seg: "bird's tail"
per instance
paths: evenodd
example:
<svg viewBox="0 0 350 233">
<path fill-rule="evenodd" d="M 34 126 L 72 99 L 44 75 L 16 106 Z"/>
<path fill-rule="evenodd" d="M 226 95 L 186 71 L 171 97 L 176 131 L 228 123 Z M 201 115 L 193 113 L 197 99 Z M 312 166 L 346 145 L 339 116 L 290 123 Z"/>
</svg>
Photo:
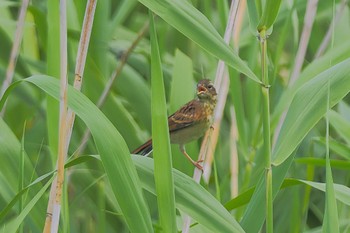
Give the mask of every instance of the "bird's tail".
<svg viewBox="0 0 350 233">
<path fill-rule="evenodd" d="M 143 144 L 133 151 L 130 153 L 135 154 L 139 154 L 144 156 L 148 156 L 151 151 L 153 150 L 152 143 L 152 139 L 149 139 L 148 141 Z"/>
</svg>

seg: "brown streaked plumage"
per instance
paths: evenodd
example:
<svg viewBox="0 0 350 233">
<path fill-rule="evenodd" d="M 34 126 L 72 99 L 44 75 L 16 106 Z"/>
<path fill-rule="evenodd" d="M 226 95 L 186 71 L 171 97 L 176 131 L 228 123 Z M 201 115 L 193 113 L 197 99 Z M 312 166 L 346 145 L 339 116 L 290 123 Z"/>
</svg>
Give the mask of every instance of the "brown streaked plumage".
<svg viewBox="0 0 350 233">
<path fill-rule="evenodd" d="M 185 144 L 197 139 L 202 136 L 211 125 L 215 106 L 217 93 L 211 81 L 207 79 L 202 79 L 197 85 L 197 97 L 182 107 L 168 118 L 168 122 L 170 135 L 170 142 L 173 144 L 179 144 L 181 151 L 191 163 L 201 170 L 203 169 L 199 163 L 203 161 L 194 161 L 187 153 L 185 149 Z M 132 152 L 134 154 L 148 155 L 152 150 L 152 138 Z"/>
</svg>

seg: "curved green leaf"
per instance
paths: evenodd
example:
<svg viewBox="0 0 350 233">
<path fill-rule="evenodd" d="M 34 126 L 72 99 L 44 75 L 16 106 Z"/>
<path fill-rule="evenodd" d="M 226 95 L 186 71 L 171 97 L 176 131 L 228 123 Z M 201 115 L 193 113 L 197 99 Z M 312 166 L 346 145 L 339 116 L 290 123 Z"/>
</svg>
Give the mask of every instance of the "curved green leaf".
<svg viewBox="0 0 350 233">
<path fill-rule="evenodd" d="M 237 222 L 231 215 L 210 193 L 197 183 L 193 179 L 177 170 L 173 169 L 175 194 L 176 206 L 181 210 L 189 214 L 194 219 L 214 232 L 244 232 L 243 230 Z M 138 172 L 143 188 L 155 195 L 156 191 L 154 177 L 154 171 L 153 160 L 150 158 L 136 155 L 132 155 L 132 159 Z M 97 155 L 86 155 L 72 160 L 66 163 L 66 168 L 83 163 L 89 160 L 94 159 L 101 161 L 101 158 Z M 52 174 L 51 172 L 42 176 L 43 178 Z"/>
<path fill-rule="evenodd" d="M 245 205 L 250 201 L 254 191 L 255 190 L 255 186 L 251 188 L 232 199 L 225 204 L 225 208 L 229 210 L 232 210 Z M 286 178 L 283 182 L 280 189 L 282 189 L 297 185 L 305 184 L 310 186 L 321 191 L 325 192 L 326 188 L 325 187 L 325 183 L 316 182 L 290 178 Z M 334 184 L 335 195 L 336 199 L 342 202 L 347 205 L 350 205 L 350 188 L 346 186 L 339 184 Z M 325 161 L 323 161 L 323 166 L 325 163 Z M 310 160 L 312 159 L 311 157 Z"/>
<path fill-rule="evenodd" d="M 29 202 L 19 215 L 12 221 L 3 228 L 3 232 L 15 233 L 26 217 L 36 204 L 43 195 L 49 186 L 52 182 L 54 178 L 54 176 L 53 175 L 50 179 L 37 193 Z"/>
<path fill-rule="evenodd" d="M 264 29 L 267 30 L 272 26 L 275 21 L 278 14 L 281 2 L 281 0 L 267 0 L 265 3 L 265 5 L 262 16 L 260 19 L 259 25 L 257 27 L 258 31 L 260 31 Z"/>
<path fill-rule="evenodd" d="M 127 224 L 131 232 L 153 232 L 151 218 L 145 201 L 143 197 L 138 176 L 136 170 L 132 161 L 126 144 L 122 137 L 113 125 L 99 109 L 85 96 L 81 93 L 75 90 L 73 87 L 69 86 L 68 91 L 68 105 L 85 123 L 89 128 L 94 138 L 95 143 L 100 155 L 114 194 L 119 204 Z M 47 75 L 35 75 L 23 80 L 34 84 L 56 99 L 59 98 L 59 81 Z M 0 110 L 11 90 L 22 81 L 13 84 L 8 88 L 0 102 Z"/>
<path fill-rule="evenodd" d="M 241 58 L 234 52 L 232 48 L 227 45 L 208 19 L 199 11 L 186 0 L 169 1 L 157 0 L 138 0 L 144 5 L 168 23 L 204 49 L 216 57 L 226 62 L 226 64 L 232 67 L 238 71 L 246 75 L 257 83 L 262 83 Z"/>
<path fill-rule="evenodd" d="M 231 215 L 210 193 L 188 176 L 174 169 L 173 171 L 176 203 L 177 207 L 188 214 L 194 219 L 214 232 L 244 232 L 243 230 L 237 222 Z M 155 188 L 153 176 L 154 169 L 152 159 L 146 157 L 136 156 L 132 156 L 134 162 L 137 168 L 143 187 L 151 193 L 155 194 Z"/>
<path fill-rule="evenodd" d="M 347 77 L 350 72 L 350 59 L 347 59 L 316 76 L 316 77 L 306 83 L 299 89 L 294 97 L 287 113 L 286 118 L 283 124 L 273 152 L 273 164 L 278 165 L 287 159 L 314 125 L 323 117 L 327 110 L 327 93 L 328 89 L 327 84 L 329 80 L 330 84 L 330 107 L 331 107 L 338 103 L 350 90 L 350 79 Z"/>
</svg>

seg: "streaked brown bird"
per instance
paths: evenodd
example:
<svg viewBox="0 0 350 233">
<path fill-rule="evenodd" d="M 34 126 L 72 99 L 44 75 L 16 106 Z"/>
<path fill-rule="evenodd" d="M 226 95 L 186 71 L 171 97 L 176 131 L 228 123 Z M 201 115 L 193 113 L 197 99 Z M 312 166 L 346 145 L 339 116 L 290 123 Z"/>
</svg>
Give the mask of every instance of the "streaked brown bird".
<svg viewBox="0 0 350 233">
<path fill-rule="evenodd" d="M 200 164 L 203 161 L 194 161 L 187 153 L 184 145 L 203 136 L 207 129 L 211 126 L 213 118 L 214 109 L 216 105 L 216 100 L 217 94 L 214 86 L 209 79 L 202 79 L 197 85 L 197 97 L 182 107 L 168 118 L 168 122 L 170 135 L 170 142 L 173 144 L 179 144 L 180 150 L 191 163 L 199 169 L 204 170 Z M 152 138 L 132 152 L 134 154 L 148 155 L 152 150 Z"/>
</svg>

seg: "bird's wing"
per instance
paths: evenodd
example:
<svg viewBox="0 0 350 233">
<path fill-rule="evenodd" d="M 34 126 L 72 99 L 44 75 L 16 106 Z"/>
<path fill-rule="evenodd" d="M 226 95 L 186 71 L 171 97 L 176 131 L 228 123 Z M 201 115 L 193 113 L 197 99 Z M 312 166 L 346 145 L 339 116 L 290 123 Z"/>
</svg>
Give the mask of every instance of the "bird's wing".
<svg viewBox="0 0 350 233">
<path fill-rule="evenodd" d="M 198 111 L 199 105 L 197 101 L 193 100 L 181 108 L 176 112 L 170 116 L 169 117 L 168 119 L 169 131 L 172 132 L 185 128 L 197 123 L 198 117 L 200 115 L 200 111 Z"/>
</svg>

